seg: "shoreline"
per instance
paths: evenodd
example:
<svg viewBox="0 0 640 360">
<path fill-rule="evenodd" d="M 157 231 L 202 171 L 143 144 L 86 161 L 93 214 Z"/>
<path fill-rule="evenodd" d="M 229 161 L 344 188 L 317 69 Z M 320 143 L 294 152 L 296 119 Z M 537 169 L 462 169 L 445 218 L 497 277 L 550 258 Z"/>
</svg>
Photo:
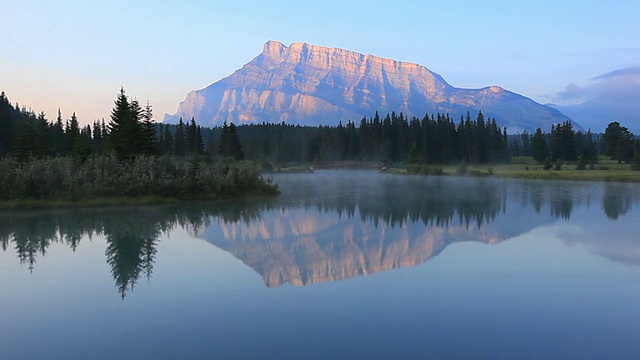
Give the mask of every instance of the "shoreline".
<svg viewBox="0 0 640 360">
<path fill-rule="evenodd" d="M 188 197 L 169 197 L 151 196 L 129 197 L 105 197 L 73 200 L 69 199 L 28 199 L 6 200 L 0 201 L 0 212 L 10 211 L 35 210 L 67 209 L 72 208 L 108 208 L 122 206 L 170 205 L 194 201 L 209 201 L 214 202 L 228 200 L 255 198 L 262 198 L 280 195 L 280 190 L 261 189 L 261 191 L 249 192 L 243 194 L 215 195 L 208 195 Z"/>
<path fill-rule="evenodd" d="M 640 183 L 640 171 L 626 170 L 574 170 L 576 169 L 558 170 L 530 169 L 531 170 L 517 169 L 523 165 L 506 164 L 508 165 L 484 166 L 477 166 L 470 170 L 463 173 L 458 173 L 457 167 L 453 166 L 432 167 L 443 169 L 441 175 L 419 174 L 408 173 L 406 169 L 396 168 L 391 168 L 388 172 L 392 174 L 424 176 L 450 176 L 473 177 L 488 177 L 510 179 L 554 180 L 571 181 L 592 181 L 611 182 L 634 183 Z"/>
</svg>

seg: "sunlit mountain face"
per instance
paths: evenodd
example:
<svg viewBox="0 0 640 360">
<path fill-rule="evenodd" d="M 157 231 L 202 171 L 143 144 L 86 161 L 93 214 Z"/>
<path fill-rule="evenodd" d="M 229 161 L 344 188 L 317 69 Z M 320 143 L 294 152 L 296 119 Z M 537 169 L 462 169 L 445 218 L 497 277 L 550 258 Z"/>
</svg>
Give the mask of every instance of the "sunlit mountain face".
<svg viewBox="0 0 640 360">
<path fill-rule="evenodd" d="M 286 123 L 306 125 L 336 125 L 341 122 L 346 124 L 348 120 L 357 122 L 364 117 L 372 117 L 376 111 L 383 115 L 393 111 L 409 117 L 423 118 L 426 114 L 447 113 L 456 118 L 468 112 L 474 115 L 480 110 L 490 118 L 495 118 L 499 127 L 507 127 L 509 132 L 516 133 L 524 131 L 535 132 L 536 128 L 550 129 L 552 124 L 562 123 L 571 120 L 556 109 L 537 103 L 531 99 L 497 86 L 490 86 L 480 89 L 466 89 L 453 87 L 445 81 L 443 77 L 418 64 L 397 61 L 337 48 L 331 48 L 304 43 L 294 43 L 288 46 L 276 41 L 268 41 L 259 55 L 229 76 L 213 83 L 205 88 L 190 92 L 179 105 L 176 114 L 165 115 L 164 123 L 177 123 L 181 117 L 186 120 L 193 118 L 201 125 L 209 126 L 232 122 L 236 124 L 257 123 Z M 574 128 L 581 129 L 577 123 Z"/>
</svg>

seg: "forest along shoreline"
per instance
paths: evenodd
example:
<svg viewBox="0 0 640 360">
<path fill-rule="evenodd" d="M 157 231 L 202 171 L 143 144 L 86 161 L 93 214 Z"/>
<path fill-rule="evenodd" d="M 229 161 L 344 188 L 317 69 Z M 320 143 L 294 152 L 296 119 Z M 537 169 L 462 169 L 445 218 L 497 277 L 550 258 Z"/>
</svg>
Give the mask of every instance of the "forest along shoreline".
<svg viewBox="0 0 640 360">
<path fill-rule="evenodd" d="M 245 159 L 234 126 L 226 126 L 219 140 L 219 149 L 216 155 L 206 151 L 201 128 L 193 120 L 186 126 L 182 126 L 174 133 L 157 133 L 150 104 L 142 107 L 137 100 L 128 98 L 121 87 L 108 124 L 98 122 L 80 129 L 75 114 L 64 124 L 59 110 L 57 122 L 48 123 L 43 112 L 37 116 L 31 112 L 11 105 L 3 92 L 0 97 L 0 209 L 67 207 L 163 203 L 187 200 L 209 200 L 253 196 L 274 195 L 279 193 L 278 186 L 262 176 L 260 167 Z M 164 151 L 160 146 L 161 138 L 172 143 L 171 151 Z"/>
<path fill-rule="evenodd" d="M 358 126 L 349 120 L 345 126 L 305 126 L 286 124 L 255 124 L 236 126 L 232 123 L 212 128 L 201 128 L 193 117 L 188 123 L 181 120 L 175 125 L 154 123 L 151 104 L 143 105 L 126 95 L 122 87 L 116 98 L 108 124 L 103 120 L 81 128 L 75 113 L 64 122 L 60 110 L 55 122 L 48 121 L 44 113 L 38 114 L 10 103 L 3 91 L 0 95 L 0 209 L 164 203 L 185 200 L 211 200 L 279 194 L 278 185 L 263 177 L 263 173 L 307 170 L 316 163 L 357 162 L 381 162 L 389 173 L 436 175 L 494 176 L 518 178 L 614 181 L 640 181 L 640 140 L 617 122 L 611 122 L 602 135 L 574 130 L 570 121 L 552 126 L 550 134 L 539 129 L 533 134 L 508 135 L 507 129 L 498 127 L 495 118 L 486 119 L 480 110 L 474 120 L 469 112 L 457 122 L 448 114 L 427 114 L 421 119 L 391 112 L 382 118 L 377 112 L 371 119 L 363 118 Z"/>
</svg>

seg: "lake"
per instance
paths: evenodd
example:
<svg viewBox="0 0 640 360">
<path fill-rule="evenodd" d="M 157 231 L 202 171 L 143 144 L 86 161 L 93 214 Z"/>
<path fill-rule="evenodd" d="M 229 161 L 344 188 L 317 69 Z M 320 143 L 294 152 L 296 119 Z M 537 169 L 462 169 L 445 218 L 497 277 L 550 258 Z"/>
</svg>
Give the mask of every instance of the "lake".
<svg viewBox="0 0 640 360">
<path fill-rule="evenodd" d="M 640 358 L 640 184 L 535 181 L 480 178 L 396 176 L 369 171 L 327 170 L 314 173 L 273 175 L 282 192 L 279 197 L 176 205 L 73 210 L 15 212 L 0 216 L 0 359 L 140 359 L 144 358 L 391 359 L 404 358 L 539 359 Z"/>
</svg>

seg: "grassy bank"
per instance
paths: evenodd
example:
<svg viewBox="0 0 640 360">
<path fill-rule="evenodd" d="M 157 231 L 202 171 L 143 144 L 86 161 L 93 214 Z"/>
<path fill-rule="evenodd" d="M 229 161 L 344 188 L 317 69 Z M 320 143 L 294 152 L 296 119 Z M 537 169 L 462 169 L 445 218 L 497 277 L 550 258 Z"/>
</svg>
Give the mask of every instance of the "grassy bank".
<svg viewBox="0 0 640 360">
<path fill-rule="evenodd" d="M 631 170 L 629 164 L 619 164 L 615 161 L 602 158 L 591 169 L 583 170 L 577 170 L 577 164 L 560 164 L 559 169 L 555 166 L 548 170 L 545 170 L 543 165 L 537 164 L 531 158 L 521 157 L 508 164 L 487 164 L 463 166 L 459 165 L 439 165 L 429 166 L 429 169 L 440 169 L 439 175 L 451 175 L 474 176 L 482 177 L 487 176 L 510 178 L 566 180 L 595 181 L 640 182 L 640 171 Z M 388 172 L 399 174 L 408 174 L 407 169 L 397 168 L 392 168 Z"/>
<path fill-rule="evenodd" d="M 240 162 L 227 159 L 207 160 L 200 157 L 185 158 L 169 156 L 162 157 L 140 156 L 128 161 L 122 161 L 111 155 L 89 157 L 83 161 L 68 157 L 41 159 L 34 159 L 21 163 L 11 158 L 0 159 L 0 208 L 8 208 L 60 206 L 92 206 L 129 203 L 142 204 L 172 202 L 191 199 L 215 199 L 259 195 L 278 194 L 278 187 L 262 177 L 259 168 L 250 162 Z"/>
</svg>

